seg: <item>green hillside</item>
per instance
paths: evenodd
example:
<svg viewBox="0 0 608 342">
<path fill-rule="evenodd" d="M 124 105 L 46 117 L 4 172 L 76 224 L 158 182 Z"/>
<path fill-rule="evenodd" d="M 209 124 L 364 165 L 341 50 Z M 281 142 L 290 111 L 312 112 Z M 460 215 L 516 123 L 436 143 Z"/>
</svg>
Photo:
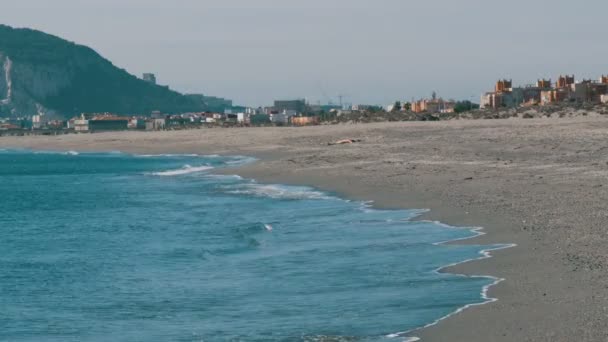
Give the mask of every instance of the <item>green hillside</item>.
<svg viewBox="0 0 608 342">
<path fill-rule="evenodd" d="M 92 49 L 88 47 L 76 44 L 42 32 L 29 29 L 16 29 L 0 24 L 0 56 L 8 57 L 12 63 L 11 75 L 13 100 L 12 102 L 13 112 L 31 111 L 33 103 L 67 116 L 85 112 L 113 112 L 123 114 L 148 114 L 154 110 L 170 113 L 205 110 L 204 104 L 165 87 L 154 85 L 144 81 L 115 66 Z"/>
</svg>

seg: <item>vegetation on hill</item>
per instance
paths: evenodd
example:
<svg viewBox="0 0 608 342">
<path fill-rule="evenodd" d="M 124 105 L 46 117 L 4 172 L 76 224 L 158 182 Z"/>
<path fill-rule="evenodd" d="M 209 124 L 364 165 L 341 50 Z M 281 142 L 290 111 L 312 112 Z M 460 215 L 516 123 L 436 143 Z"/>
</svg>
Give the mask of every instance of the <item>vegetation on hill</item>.
<svg viewBox="0 0 608 342">
<path fill-rule="evenodd" d="M 21 99 L 17 104 L 23 103 L 26 98 L 44 107 L 67 116 L 85 112 L 113 112 L 123 114 L 147 114 L 155 110 L 170 113 L 204 110 L 205 104 L 164 87 L 146 82 L 115 66 L 92 49 L 42 32 L 29 29 L 15 29 L 8 26 L 0 25 L 0 55 L 10 58 L 13 63 L 12 79 L 14 96 Z"/>
</svg>

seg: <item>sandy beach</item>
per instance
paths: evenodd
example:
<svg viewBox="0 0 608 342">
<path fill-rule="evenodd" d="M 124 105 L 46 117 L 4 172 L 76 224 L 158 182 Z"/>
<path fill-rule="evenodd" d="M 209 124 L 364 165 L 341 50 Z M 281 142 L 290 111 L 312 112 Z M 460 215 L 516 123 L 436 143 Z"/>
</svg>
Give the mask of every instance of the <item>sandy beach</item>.
<svg viewBox="0 0 608 342">
<path fill-rule="evenodd" d="M 437 220 L 452 225 L 485 228 L 486 235 L 458 243 L 481 244 L 518 244 L 515 248 L 493 252 L 493 258 L 462 264 L 445 270 L 450 272 L 474 275 L 488 275 L 507 279 L 489 290 L 489 296 L 499 298 L 496 302 L 470 308 L 414 335 L 427 341 L 608 341 L 608 253 L 607 249 L 608 199 L 608 118 L 599 115 L 578 118 L 548 119 L 465 120 L 432 122 L 411 122 L 324 126 L 297 128 L 241 128 L 159 132 L 123 132 L 58 136 L 0 137 L 0 148 L 26 148 L 48 150 L 105 151 L 116 150 L 137 153 L 182 153 L 250 155 L 258 158 L 259 162 L 238 169 L 225 171 L 265 182 L 309 185 L 355 199 L 374 201 L 376 206 L 384 208 L 419 208 L 432 210 L 422 219 Z M 359 143 L 331 146 L 327 144 L 340 139 L 362 139 Z"/>
</svg>

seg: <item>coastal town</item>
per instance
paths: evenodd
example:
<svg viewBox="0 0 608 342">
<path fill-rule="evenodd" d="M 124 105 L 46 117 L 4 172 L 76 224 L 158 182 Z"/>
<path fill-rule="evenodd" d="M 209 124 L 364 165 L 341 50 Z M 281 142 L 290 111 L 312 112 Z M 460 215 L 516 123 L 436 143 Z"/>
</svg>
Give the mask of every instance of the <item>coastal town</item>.
<svg viewBox="0 0 608 342">
<path fill-rule="evenodd" d="M 448 100 L 438 97 L 434 91 L 430 98 L 408 101 L 396 101 L 390 105 L 343 104 L 340 97 L 340 103 L 312 104 L 304 99 L 276 100 L 273 105 L 264 107 L 247 107 L 234 105 L 232 100 L 195 94 L 187 96 L 197 97 L 206 102 L 212 110 L 201 112 L 175 113 L 165 113 L 158 111 L 128 115 L 113 113 L 82 113 L 67 120 L 48 115 L 42 113 L 28 117 L 15 115 L 11 118 L 0 118 L 0 135 L 52 135 L 72 133 L 89 133 L 130 130 L 139 131 L 154 131 L 222 127 L 291 126 L 302 126 L 343 123 L 361 115 L 376 116 L 381 121 L 432 121 L 459 118 L 461 113 L 479 111 L 494 113 L 507 109 L 540 107 L 561 104 L 608 104 L 608 76 L 602 75 L 597 81 L 586 79 L 577 81 L 574 75 L 560 75 L 554 83 L 551 79 L 540 79 L 534 84 L 515 87 L 512 80 L 502 79 L 496 82 L 494 91 L 482 94 L 478 105 L 468 100 L 462 101 Z M 151 73 L 144 73 L 142 80 L 156 85 L 156 76 Z"/>
<path fill-rule="evenodd" d="M 427 1 L 133 0 L 77 1 L 8 0 L 0 12 L 0 244 L 2 254 L 0 284 L 0 341 L 102 341 L 499 342 L 608 342 L 608 82 L 608 45 L 603 44 L 608 1 Z"/>
</svg>

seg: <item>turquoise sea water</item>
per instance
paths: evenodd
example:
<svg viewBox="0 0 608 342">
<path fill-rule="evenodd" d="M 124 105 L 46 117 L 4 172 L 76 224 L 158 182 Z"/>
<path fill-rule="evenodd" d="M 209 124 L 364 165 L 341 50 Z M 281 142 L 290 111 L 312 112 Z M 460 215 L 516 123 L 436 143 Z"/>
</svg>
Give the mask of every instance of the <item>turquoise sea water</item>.
<svg viewBox="0 0 608 342">
<path fill-rule="evenodd" d="M 469 230 L 451 228 L 433 223 L 410 221 L 419 212 L 373 210 L 362 203 L 347 201 L 310 188 L 260 184 L 235 176 L 213 176 L 213 169 L 246 162 L 247 158 L 191 155 L 135 156 L 119 153 L 61 153 L 0 150 L 0 341 L 402 341 L 387 335 L 424 326 L 468 304 L 485 302 L 480 291 L 495 280 L 436 273 L 441 266 L 479 257 L 479 252 L 489 246 L 450 246 L 435 243 L 476 235 Z"/>
</svg>

